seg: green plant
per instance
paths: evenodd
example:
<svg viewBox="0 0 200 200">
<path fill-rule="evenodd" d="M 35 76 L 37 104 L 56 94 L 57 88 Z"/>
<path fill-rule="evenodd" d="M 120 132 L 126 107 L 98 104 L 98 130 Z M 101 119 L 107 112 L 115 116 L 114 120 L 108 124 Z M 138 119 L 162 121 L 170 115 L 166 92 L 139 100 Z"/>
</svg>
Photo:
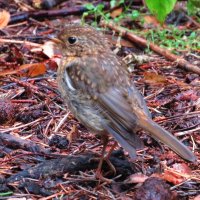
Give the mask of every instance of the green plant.
<svg viewBox="0 0 200 200">
<path fill-rule="evenodd" d="M 124 4 L 125 0 L 121 0 L 119 1 L 115 0 L 111 0 L 110 3 L 111 8 L 112 8 L 118 5 Z"/>
<path fill-rule="evenodd" d="M 85 21 L 85 17 L 89 15 L 94 15 L 95 19 L 92 25 L 95 26 L 97 25 L 97 19 L 99 16 L 105 20 L 105 21 L 109 21 L 111 18 L 110 13 L 104 11 L 104 4 L 99 4 L 96 6 L 90 3 L 86 4 L 84 6 L 88 11 L 83 13 L 82 18 L 82 23 L 86 22 Z M 129 18 L 133 20 L 137 19 L 140 15 L 140 12 L 136 10 L 131 10 L 129 9 L 130 5 L 125 6 L 124 0 L 116 1 L 117 0 L 113 0 L 111 1 L 110 2 L 111 8 L 115 6 L 118 6 L 123 4 L 123 11 L 119 16 L 114 18 L 115 23 L 116 22 L 119 22 L 120 20 L 125 18 Z"/>
<path fill-rule="evenodd" d="M 200 13 L 200 0 L 188 0 L 187 5 L 187 9 L 189 14 L 192 15 L 197 15 L 195 14 Z"/>
<path fill-rule="evenodd" d="M 106 15 L 103 9 L 104 9 L 104 4 L 101 4 L 101 3 L 96 6 L 92 5 L 94 4 L 89 3 L 87 4 L 84 5 L 84 6 L 88 11 L 83 13 L 82 18 L 82 23 L 86 22 L 85 21 L 85 17 L 89 15 L 93 14 L 95 18 L 95 20 L 92 24 L 93 26 L 97 26 L 97 20 L 98 16 L 102 16 L 104 19 L 108 19 L 110 17 L 107 13 Z"/>
<path fill-rule="evenodd" d="M 146 34 L 146 38 L 150 41 L 154 43 L 159 45 L 160 47 L 164 47 L 176 53 L 177 49 L 178 51 L 191 50 L 196 50 L 200 49 L 200 42 L 199 44 L 200 36 L 198 32 L 196 32 L 188 30 L 180 30 L 176 28 L 172 28 L 171 30 L 165 30 L 167 29 L 161 30 L 151 30 Z"/>
<path fill-rule="evenodd" d="M 124 11 L 124 12 L 117 17 L 114 18 L 115 23 L 116 22 L 119 22 L 120 20 L 125 18 L 129 18 L 133 20 L 136 20 L 140 15 L 139 11 L 135 10 L 134 9 L 131 13 L 129 12 Z"/>
<path fill-rule="evenodd" d="M 151 13 L 156 16 L 156 17 L 160 23 L 164 23 L 165 20 L 167 16 L 173 9 L 177 0 L 145 0 L 147 6 Z"/>
</svg>

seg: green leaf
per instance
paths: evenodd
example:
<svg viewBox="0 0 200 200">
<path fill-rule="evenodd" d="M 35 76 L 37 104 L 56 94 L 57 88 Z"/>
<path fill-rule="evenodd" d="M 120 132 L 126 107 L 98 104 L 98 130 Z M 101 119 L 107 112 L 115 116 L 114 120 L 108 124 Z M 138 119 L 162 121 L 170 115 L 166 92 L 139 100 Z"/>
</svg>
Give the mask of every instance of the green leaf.
<svg viewBox="0 0 200 200">
<path fill-rule="evenodd" d="M 83 15 L 83 17 L 85 17 L 89 15 L 89 12 L 84 12 Z"/>
<path fill-rule="evenodd" d="M 95 21 L 93 22 L 92 23 L 91 25 L 94 27 L 97 27 L 97 22 Z"/>
<path fill-rule="evenodd" d="M 110 7 L 112 8 L 118 5 L 120 5 L 124 3 L 124 0 L 116 1 L 118 0 L 111 0 L 110 3 Z"/>
<path fill-rule="evenodd" d="M 139 17 L 140 14 L 139 11 L 135 10 L 133 10 L 131 14 L 131 19 L 135 19 Z"/>
<path fill-rule="evenodd" d="M 115 7 L 116 3 L 116 0 L 111 0 L 110 2 L 110 6 L 111 8 Z"/>
<path fill-rule="evenodd" d="M 193 31 L 190 35 L 191 40 L 192 38 L 196 38 L 196 33 L 194 32 Z"/>
<path fill-rule="evenodd" d="M 163 23 L 165 21 L 166 17 L 173 9 L 177 0 L 145 0 L 147 6 L 152 14 L 155 15 L 159 22 Z"/>
<path fill-rule="evenodd" d="M 96 7 L 92 4 L 90 3 L 86 4 L 83 6 L 88 10 L 92 10 Z"/>
<path fill-rule="evenodd" d="M 120 0 L 119 3 L 120 4 L 125 3 L 125 0 Z"/>
<path fill-rule="evenodd" d="M 187 7 L 189 15 L 194 15 L 198 13 L 199 12 L 200 14 L 200 1 L 198 0 L 188 0 Z"/>
<path fill-rule="evenodd" d="M 97 12 L 101 12 L 104 8 L 104 4 L 98 4 L 95 8 L 95 9 Z"/>
</svg>

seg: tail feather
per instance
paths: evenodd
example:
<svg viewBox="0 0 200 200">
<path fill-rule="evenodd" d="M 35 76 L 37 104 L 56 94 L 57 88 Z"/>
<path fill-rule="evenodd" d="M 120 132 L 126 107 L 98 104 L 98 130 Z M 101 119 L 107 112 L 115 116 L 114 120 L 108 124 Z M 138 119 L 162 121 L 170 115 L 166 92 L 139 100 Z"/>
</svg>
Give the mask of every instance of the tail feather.
<svg viewBox="0 0 200 200">
<path fill-rule="evenodd" d="M 159 140 L 163 143 L 167 145 L 174 151 L 183 158 L 189 161 L 193 162 L 197 159 L 196 158 L 192 152 L 183 144 L 180 141 L 167 131 L 157 124 L 152 120 L 149 118 L 143 115 L 138 121 L 140 127 L 149 132 L 152 136 L 153 137 Z"/>
</svg>

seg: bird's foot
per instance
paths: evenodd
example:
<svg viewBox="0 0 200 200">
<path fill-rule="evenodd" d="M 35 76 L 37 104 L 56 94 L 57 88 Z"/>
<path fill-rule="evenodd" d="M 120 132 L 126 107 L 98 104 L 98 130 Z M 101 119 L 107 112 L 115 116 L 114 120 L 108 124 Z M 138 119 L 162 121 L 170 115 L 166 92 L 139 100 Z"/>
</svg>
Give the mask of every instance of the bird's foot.
<svg viewBox="0 0 200 200">
<path fill-rule="evenodd" d="M 84 177 L 85 180 L 90 181 L 95 181 L 102 182 L 104 184 L 110 184 L 116 181 L 113 180 L 115 179 L 109 179 L 103 176 L 101 171 L 97 170 L 98 171 L 91 173 L 93 174 L 83 173 L 85 172 L 80 172 L 80 174 L 83 178 Z"/>
<path fill-rule="evenodd" d="M 93 160 L 100 160 L 98 166 L 97 171 L 100 171 L 98 172 L 102 171 L 102 167 L 104 160 L 106 162 L 109 168 L 109 171 L 106 172 L 106 175 L 116 175 L 116 170 L 114 166 L 109 159 L 110 155 L 108 158 L 107 154 L 105 157 L 97 158 L 93 158 Z"/>
<path fill-rule="evenodd" d="M 109 157 L 107 156 L 103 158 L 106 162 L 110 169 L 108 172 L 107 171 L 105 175 L 110 175 L 108 174 L 116 175 L 116 170 L 114 166 L 109 159 L 110 155 Z"/>
<path fill-rule="evenodd" d="M 114 181 L 115 180 L 109 179 L 103 176 L 101 171 L 99 170 L 97 170 L 95 174 L 96 179 L 97 179 L 102 182 L 109 184 L 113 183 Z"/>
</svg>

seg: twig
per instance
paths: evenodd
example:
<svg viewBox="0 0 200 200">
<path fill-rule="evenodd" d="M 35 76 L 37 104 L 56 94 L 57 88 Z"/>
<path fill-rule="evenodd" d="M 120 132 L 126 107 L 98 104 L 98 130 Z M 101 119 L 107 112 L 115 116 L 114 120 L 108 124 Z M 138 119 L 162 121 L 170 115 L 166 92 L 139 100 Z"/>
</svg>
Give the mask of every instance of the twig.
<svg viewBox="0 0 200 200">
<path fill-rule="evenodd" d="M 57 125 L 55 129 L 55 133 L 58 132 L 58 131 L 63 124 L 67 119 L 70 113 L 69 111 L 61 120 L 58 125 Z"/>
<path fill-rule="evenodd" d="M 11 15 L 11 20 L 10 18 L 9 24 L 12 24 L 17 23 L 23 21 L 29 20 L 31 18 L 35 19 L 42 20 L 46 18 L 53 18 L 61 16 L 75 15 L 79 15 L 89 10 L 86 7 L 82 6 L 76 6 L 78 7 L 69 8 L 54 10 L 44 10 L 28 12 L 22 12 L 15 14 Z M 108 2 L 106 2 L 102 4 L 104 4 L 104 8 L 106 9 L 110 7 L 110 3 Z M 97 3 L 93 5 L 95 6 L 99 3 Z"/>
<path fill-rule="evenodd" d="M 39 200 L 47 200 L 55 198 L 53 197 L 63 196 L 61 195 L 66 194 L 62 191 L 59 192 L 54 194 L 47 197 L 40 198 Z"/>
<path fill-rule="evenodd" d="M 116 25 L 112 22 L 106 23 L 108 22 L 102 21 L 100 25 L 106 27 L 108 27 L 113 30 L 122 34 L 123 37 L 127 37 L 129 39 L 133 42 L 136 43 L 145 47 L 149 47 L 150 49 L 163 56 L 169 60 L 177 63 L 177 67 L 178 66 L 188 71 L 190 71 L 196 73 L 200 75 L 200 69 L 199 67 L 192 64 L 191 64 L 187 61 L 181 57 L 173 54 L 168 50 L 162 48 L 152 43 L 147 41 L 147 40 L 140 37 L 134 34 L 129 30 Z"/>
<path fill-rule="evenodd" d="M 31 125 L 35 123 L 44 120 L 40 118 L 38 119 L 36 119 L 36 120 L 26 124 L 20 125 L 15 127 L 7 128 L 1 128 L 0 126 L 0 131 L 1 133 L 5 133 L 16 130 L 22 128 L 24 128 Z"/>
<path fill-rule="evenodd" d="M 196 21 L 191 17 L 185 14 L 185 17 L 189 19 L 193 24 L 199 28 L 200 28 L 200 23 L 199 23 Z"/>
<path fill-rule="evenodd" d="M 4 39 L 0 38 L 0 43 L 9 43 L 22 44 L 34 47 L 41 47 L 41 44 L 39 44 L 31 42 L 18 40 L 8 39 Z"/>
<path fill-rule="evenodd" d="M 200 131 L 200 127 L 197 127 L 197 128 L 190 130 L 178 132 L 174 134 L 174 135 L 178 137 L 178 136 L 182 136 L 188 134 L 194 133 L 196 131 Z"/>
<path fill-rule="evenodd" d="M 37 87 L 32 84 L 28 82 L 24 82 L 18 79 L 14 78 L 10 76 L 10 78 L 9 76 L 10 80 L 26 88 L 27 89 L 28 89 L 32 92 L 38 94 L 40 97 L 45 98 L 46 98 L 46 95 L 39 91 L 38 87 Z"/>
</svg>

